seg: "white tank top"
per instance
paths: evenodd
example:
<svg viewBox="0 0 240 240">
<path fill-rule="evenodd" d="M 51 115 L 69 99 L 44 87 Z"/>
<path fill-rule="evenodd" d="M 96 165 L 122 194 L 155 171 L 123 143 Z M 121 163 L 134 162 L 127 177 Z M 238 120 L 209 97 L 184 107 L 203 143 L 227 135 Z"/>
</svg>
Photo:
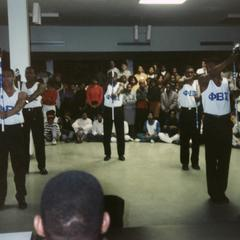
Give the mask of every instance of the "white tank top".
<svg viewBox="0 0 240 240">
<path fill-rule="evenodd" d="M 195 98 L 197 95 L 197 88 L 198 82 L 199 81 L 195 80 L 192 85 L 188 84 L 184 84 L 182 88 L 179 92 L 178 97 L 179 106 L 181 107 L 188 108 L 195 108 L 197 107 Z"/>
<path fill-rule="evenodd" d="M 3 91 L 3 95 L 4 105 L 4 107 L 1 100 L 0 102 L 0 110 L 3 111 L 7 112 L 13 109 L 15 106 L 17 102 L 19 93 L 19 90 L 15 90 L 14 94 L 10 97 Z M 0 124 L 2 124 L 2 120 L 3 121 L 5 125 L 9 125 L 22 124 L 24 121 L 22 110 L 17 113 L 5 119 L 4 120 L 0 119 Z"/>
<path fill-rule="evenodd" d="M 31 88 L 27 88 L 26 83 L 23 83 L 22 87 L 22 91 L 26 93 L 27 93 L 28 96 L 30 96 L 38 89 L 39 83 L 40 82 L 36 82 Z M 24 108 L 33 108 L 40 107 L 42 106 L 41 102 L 42 98 L 43 97 L 39 96 L 31 102 L 25 105 Z"/>
<path fill-rule="evenodd" d="M 113 100 L 111 97 L 112 94 L 116 94 L 117 90 L 118 91 L 120 83 L 117 83 L 113 88 L 111 84 L 108 85 L 107 90 L 104 96 L 104 106 L 109 107 L 121 107 L 123 104 L 123 94 L 119 94 L 116 98 L 116 99 Z"/>
<path fill-rule="evenodd" d="M 151 136 L 155 134 L 156 134 L 157 126 L 158 121 L 156 119 L 152 125 L 151 126 L 147 120 L 146 127 L 148 132 Z"/>
<path fill-rule="evenodd" d="M 228 80 L 224 77 L 221 84 L 219 87 L 215 84 L 213 80 L 210 80 L 207 88 L 202 94 L 202 101 L 203 105 L 204 113 L 221 116 L 221 115 L 225 115 L 230 113 L 230 93 L 228 84 Z"/>
</svg>

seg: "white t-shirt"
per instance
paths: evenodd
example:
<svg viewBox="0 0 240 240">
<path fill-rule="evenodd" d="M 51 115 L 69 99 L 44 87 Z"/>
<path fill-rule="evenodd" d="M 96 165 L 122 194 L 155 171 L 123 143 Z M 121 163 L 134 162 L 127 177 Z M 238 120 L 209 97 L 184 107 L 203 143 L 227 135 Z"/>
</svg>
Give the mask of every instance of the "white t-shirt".
<svg viewBox="0 0 240 240">
<path fill-rule="evenodd" d="M 202 101 L 203 105 L 204 113 L 221 116 L 221 115 L 225 115 L 230 113 L 230 93 L 228 84 L 228 80 L 224 77 L 221 84 L 219 87 L 215 84 L 213 80 L 210 80 L 207 88 L 202 94 Z"/>
<path fill-rule="evenodd" d="M 103 118 L 101 122 L 97 121 L 99 120 L 94 120 L 93 122 L 92 133 L 94 136 L 97 135 L 102 135 L 104 134 L 103 127 Z"/>
<path fill-rule="evenodd" d="M 4 90 L 3 89 L 3 93 L 4 107 L 2 101 L 0 101 L 0 107 L 1 111 L 3 111 L 7 112 L 13 109 L 15 106 L 17 102 L 19 93 L 19 90 L 15 90 L 14 94 L 10 97 L 6 94 Z M 0 119 L 0 123 L 1 125 L 3 120 L 4 124 L 5 125 L 9 125 L 22 124 L 24 121 L 22 110 L 17 113 L 5 119 L 4 120 Z"/>
<path fill-rule="evenodd" d="M 22 91 L 26 93 L 27 93 L 28 96 L 30 96 L 37 90 L 40 83 L 38 82 L 36 82 L 31 88 L 27 88 L 26 83 L 23 83 L 22 87 Z M 24 106 L 24 108 L 31 108 L 42 107 L 41 101 L 42 99 L 43 98 L 39 95 L 38 97 L 29 103 Z"/>
<path fill-rule="evenodd" d="M 114 94 L 116 94 L 120 86 L 120 85 L 119 81 L 113 88 L 111 84 L 108 85 L 107 90 L 104 96 L 104 106 L 112 108 L 113 107 L 121 107 L 123 104 L 123 94 L 119 94 L 115 99 L 112 99 L 111 95 Z"/>
</svg>

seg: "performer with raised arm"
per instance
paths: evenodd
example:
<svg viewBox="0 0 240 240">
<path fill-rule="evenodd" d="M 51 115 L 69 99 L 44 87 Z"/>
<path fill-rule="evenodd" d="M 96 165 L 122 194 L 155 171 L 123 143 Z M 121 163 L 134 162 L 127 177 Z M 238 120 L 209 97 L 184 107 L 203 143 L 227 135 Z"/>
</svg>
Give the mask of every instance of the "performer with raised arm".
<svg viewBox="0 0 240 240">
<path fill-rule="evenodd" d="M 123 87 L 122 83 L 117 82 L 117 73 L 113 71 L 108 73 L 108 84 L 107 89 L 104 96 L 104 143 L 103 141 L 104 146 L 105 156 L 104 161 L 107 161 L 111 159 L 111 148 L 110 143 L 113 123 L 115 124 L 117 139 L 117 147 L 119 159 L 120 161 L 124 161 L 125 159 L 124 155 L 125 151 L 124 128 L 123 102 L 123 97 L 122 93 Z"/>
<path fill-rule="evenodd" d="M 25 122 L 24 123 L 24 149 L 26 161 L 26 172 L 29 172 L 30 158 L 29 150 L 30 138 L 30 130 L 32 131 L 33 141 L 34 143 L 36 159 L 38 163 L 38 167 L 40 171 L 40 174 L 44 175 L 48 174 L 46 167 L 45 145 L 44 138 L 44 123 L 42 110 L 41 95 L 45 89 L 45 85 L 37 81 L 35 71 L 33 67 L 27 67 L 25 73 L 27 82 L 22 84 L 22 91 L 26 92 L 28 96 L 28 103 L 24 106 L 23 113 Z"/>
<path fill-rule="evenodd" d="M 24 120 L 22 112 L 22 109 L 26 102 L 27 95 L 25 93 L 21 92 L 14 87 L 14 73 L 12 69 L 7 69 L 3 71 L 3 75 L 0 69 L 0 80 L 3 76 L 3 92 L 1 97 L 3 101 L 0 102 L 0 124 L 4 124 L 4 128 L 0 133 L 0 208 L 3 208 L 4 206 L 7 193 L 7 180 L 8 158 L 10 152 L 11 162 L 12 166 L 14 175 L 14 179 L 16 187 L 16 198 L 18 202 L 18 206 L 20 209 L 24 209 L 28 206 L 25 200 L 26 191 L 25 182 L 25 162 L 24 151 L 22 147 L 23 139 L 23 124 Z"/>
<path fill-rule="evenodd" d="M 225 194 L 227 188 L 230 158 L 231 154 L 232 134 L 232 123 L 230 119 L 230 91 L 227 79 L 221 77 L 221 73 L 224 68 L 234 62 L 239 54 L 239 45 L 235 45 L 233 54 L 220 64 L 213 60 L 207 60 L 207 75 L 200 76 L 198 77 L 202 99 L 204 115 L 203 124 L 203 130 L 205 142 L 205 153 L 206 163 L 207 183 L 208 193 L 212 202 L 221 204 L 230 202 L 228 198 Z M 235 95 L 239 94 L 236 90 Z"/>
</svg>

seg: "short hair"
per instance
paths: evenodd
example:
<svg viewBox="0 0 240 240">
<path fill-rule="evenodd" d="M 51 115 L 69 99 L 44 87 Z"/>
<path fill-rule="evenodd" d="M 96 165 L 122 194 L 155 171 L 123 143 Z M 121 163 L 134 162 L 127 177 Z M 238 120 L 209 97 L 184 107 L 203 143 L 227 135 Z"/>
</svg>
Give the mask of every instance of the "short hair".
<svg viewBox="0 0 240 240">
<path fill-rule="evenodd" d="M 50 240 L 73 240 L 84 239 L 91 240 L 99 239 L 101 234 L 101 227 L 103 219 L 104 209 L 104 195 L 100 184 L 95 177 L 85 172 L 79 171 L 68 171 L 58 175 L 50 180 L 45 187 L 42 194 L 40 209 L 40 214 L 42 218 L 44 231 L 47 239 Z"/>
<path fill-rule="evenodd" d="M 46 114 L 47 116 L 52 115 L 56 116 L 54 115 L 56 114 L 54 110 L 50 110 L 46 112 Z"/>
<path fill-rule="evenodd" d="M 10 72 L 13 77 L 15 76 L 15 74 L 14 70 L 13 70 L 10 68 L 3 68 L 3 72 Z"/>
</svg>

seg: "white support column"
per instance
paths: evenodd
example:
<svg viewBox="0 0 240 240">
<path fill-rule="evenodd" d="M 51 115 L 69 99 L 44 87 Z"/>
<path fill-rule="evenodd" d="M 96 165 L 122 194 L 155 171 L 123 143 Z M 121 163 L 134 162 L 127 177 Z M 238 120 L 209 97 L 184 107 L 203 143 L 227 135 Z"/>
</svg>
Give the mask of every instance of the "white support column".
<svg viewBox="0 0 240 240">
<path fill-rule="evenodd" d="M 20 71 L 22 81 L 26 81 L 25 78 L 25 68 L 30 65 L 30 50 L 29 29 L 27 0 L 8 0 L 8 17 L 9 39 L 10 61 L 11 68 L 15 71 L 17 67 Z"/>
</svg>

